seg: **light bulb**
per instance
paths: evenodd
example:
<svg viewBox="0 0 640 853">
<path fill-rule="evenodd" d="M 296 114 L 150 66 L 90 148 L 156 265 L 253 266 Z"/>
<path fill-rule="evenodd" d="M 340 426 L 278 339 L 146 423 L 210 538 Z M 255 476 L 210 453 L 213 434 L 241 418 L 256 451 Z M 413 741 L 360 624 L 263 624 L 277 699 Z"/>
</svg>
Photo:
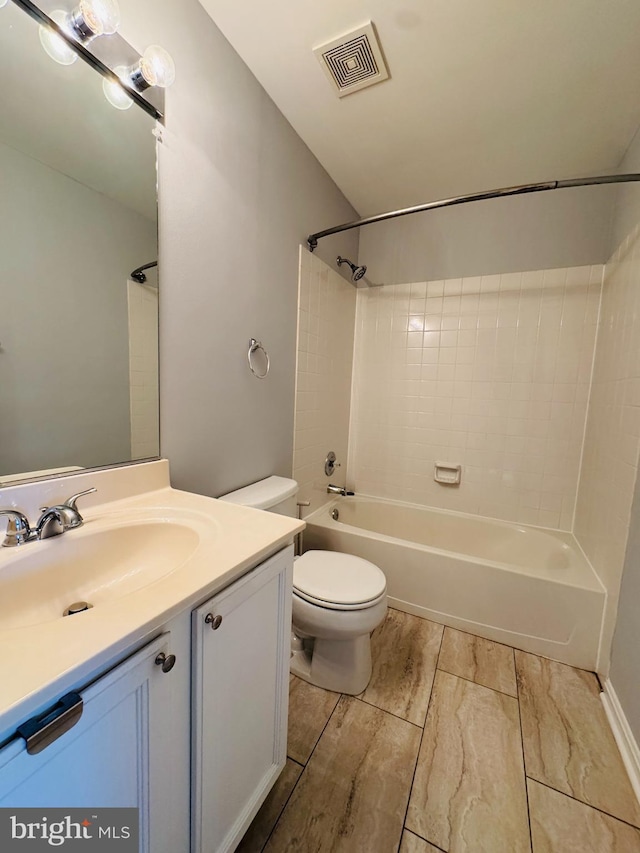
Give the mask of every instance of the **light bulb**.
<svg viewBox="0 0 640 853">
<path fill-rule="evenodd" d="M 0 0 L 0 8 L 4 7 L 7 4 L 8 0 Z"/>
<path fill-rule="evenodd" d="M 100 35 L 109 35 L 116 32 L 120 23 L 120 12 L 117 0 L 80 0 L 79 5 L 69 14 L 69 25 L 74 35 L 80 42 L 85 43 Z"/>
<path fill-rule="evenodd" d="M 77 60 L 78 54 L 56 33 L 52 30 L 44 26 L 39 26 L 39 35 L 40 41 L 46 53 L 59 64 L 64 65 L 71 65 Z M 50 18 L 63 29 L 66 31 L 67 27 L 67 17 L 65 12 L 60 10 L 56 10 L 50 13 Z"/>
<path fill-rule="evenodd" d="M 133 105 L 133 99 L 126 94 L 121 83 L 105 78 L 103 81 L 103 92 L 108 102 L 117 109 L 122 110 L 127 110 Z M 127 70 L 124 66 L 120 66 L 114 69 L 114 73 L 123 80 L 127 74 Z"/>
<path fill-rule="evenodd" d="M 130 70 L 130 82 L 137 90 L 142 91 L 151 86 L 165 88 L 171 85 L 175 79 L 175 65 L 169 53 L 163 48 L 157 45 L 152 45 L 146 49 L 138 64 Z"/>
</svg>

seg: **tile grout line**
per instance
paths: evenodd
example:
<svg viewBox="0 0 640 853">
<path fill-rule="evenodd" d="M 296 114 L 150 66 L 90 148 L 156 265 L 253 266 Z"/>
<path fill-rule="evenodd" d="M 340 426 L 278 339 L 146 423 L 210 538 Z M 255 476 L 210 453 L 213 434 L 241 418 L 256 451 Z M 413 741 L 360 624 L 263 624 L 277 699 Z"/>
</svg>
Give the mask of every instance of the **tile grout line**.
<svg viewBox="0 0 640 853">
<path fill-rule="evenodd" d="M 340 701 L 344 694 L 339 694 L 339 697 L 321 732 L 316 741 L 304 765 L 287 755 L 286 758 L 292 761 L 303 768 L 291 791 L 278 815 L 264 844 L 261 849 L 261 853 L 265 850 L 292 796 L 304 774 L 319 742 L 331 719 Z"/>
<path fill-rule="evenodd" d="M 366 705 L 391 716 L 401 721 L 411 725 L 419 729 L 424 728 L 421 725 L 405 718 L 386 709 L 374 704 L 373 703 L 361 698 L 361 695 L 351 697 Z"/>
<path fill-rule="evenodd" d="M 421 835 L 413 830 L 405 830 L 414 835 L 421 840 L 422 840 L 430 846 L 441 853 L 447 853 L 447 851 L 425 838 Z"/>
<path fill-rule="evenodd" d="M 317 747 L 341 700 L 345 695 L 345 694 L 340 693 L 338 699 L 319 735 L 314 745 L 304 766 L 306 770 L 306 768 L 310 762 Z"/>
<path fill-rule="evenodd" d="M 518 697 L 506 692 L 471 679 L 449 671 L 440 667 L 437 667 L 437 671 L 443 672 L 457 678 L 464 680 L 477 686 L 483 687 L 499 694 L 518 701 Z"/>
<path fill-rule="evenodd" d="M 558 789 L 547 783 L 535 778 L 535 777 L 526 775 L 526 779 L 537 783 L 550 790 L 555 792 L 599 813 L 608 816 L 610 818 L 626 825 L 640 833 L 640 826 L 635 825 L 624 819 L 610 813 L 605 810 Z"/>
<path fill-rule="evenodd" d="M 317 746 L 341 699 L 344 694 L 339 694 L 339 697 L 320 734 L 315 742 L 306 762 L 302 763 L 294 759 L 287 755 L 287 758 L 303 768 L 286 801 L 278 815 L 268 836 L 261 850 L 262 851 L 266 848 L 293 794 L 304 774 Z"/>
<path fill-rule="evenodd" d="M 289 759 L 299 766 L 303 767 L 302 771 L 298 777 L 276 818 L 266 839 L 260 850 L 261 853 L 265 850 L 285 810 L 307 767 L 301 765 L 293 759 Z"/>
<path fill-rule="evenodd" d="M 443 625 L 443 629 L 439 646 L 438 653 L 436 657 L 436 664 L 429 697 L 425 714 L 425 718 L 419 743 L 408 797 L 398 847 L 398 853 L 401 845 L 403 832 L 407 829 L 406 822 L 415 780 L 416 773 L 427 721 L 429 710 L 431 706 L 436 676 L 438 668 L 438 663 L 443 644 L 445 627 Z"/>
<path fill-rule="evenodd" d="M 469 630 L 451 626 L 443 622 L 439 622 L 422 616 L 415 616 L 418 618 L 433 622 L 434 624 L 441 625 L 445 630 L 455 631 L 477 639 L 481 639 L 489 643 L 510 649 L 515 649 L 515 647 L 507 643 L 483 637 L 482 635 L 476 634 Z"/>
<path fill-rule="evenodd" d="M 442 627 L 444 631 L 449 630 L 454 631 L 500 646 L 507 648 L 515 652 L 519 652 L 541 658 L 543 660 L 551 661 L 578 671 L 588 673 L 598 678 L 597 674 L 594 670 L 570 664 L 566 664 L 544 655 L 535 652 L 531 652 L 518 646 L 508 644 L 508 643 L 490 639 L 479 634 L 475 634 L 471 631 L 448 625 L 443 622 L 439 622 L 431 618 L 411 613 L 407 614 Z M 408 613 L 397 608 L 390 608 L 402 613 Z"/>
<path fill-rule="evenodd" d="M 527 810 L 527 818 L 529 830 L 530 847 L 533 852 L 533 841 L 531 821 L 531 812 L 530 807 L 528 786 L 527 781 L 528 777 L 527 774 L 522 721 L 522 712 L 520 700 L 520 685 L 518 677 L 518 672 L 516 662 L 515 650 L 512 649 L 513 662 L 516 679 L 517 700 L 521 747 L 523 765 L 525 798 Z"/>
<path fill-rule="evenodd" d="M 308 764 L 319 742 L 337 707 L 340 701 L 346 694 L 338 694 L 338 699 L 335 705 L 326 721 L 311 750 L 308 757 L 304 763 L 292 758 L 288 754 L 286 758 L 290 758 L 305 769 Z M 334 691 L 324 691 L 330 693 L 334 693 Z M 323 690 L 325 688 L 318 688 Z"/>
</svg>

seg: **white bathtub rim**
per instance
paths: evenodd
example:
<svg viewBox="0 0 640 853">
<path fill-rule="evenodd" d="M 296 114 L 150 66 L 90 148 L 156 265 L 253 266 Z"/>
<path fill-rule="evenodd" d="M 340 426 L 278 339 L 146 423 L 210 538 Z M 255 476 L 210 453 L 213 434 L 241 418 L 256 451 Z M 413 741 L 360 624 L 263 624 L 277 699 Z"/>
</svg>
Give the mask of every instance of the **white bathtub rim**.
<svg viewBox="0 0 640 853">
<path fill-rule="evenodd" d="M 372 495 L 361 492 L 355 492 L 354 496 L 333 496 L 307 516 L 302 520 L 309 521 L 320 514 L 325 510 L 329 510 L 335 506 L 339 506 L 341 502 L 353 497 L 357 500 L 364 499 L 378 503 L 391 504 L 397 506 L 420 510 L 427 510 L 441 515 L 452 516 L 473 521 L 484 521 L 505 528 L 521 528 L 550 534 L 555 538 L 559 538 L 567 544 L 574 545 L 577 540 L 571 531 L 513 521 L 456 510 L 445 509 L 440 507 Z"/>
<path fill-rule="evenodd" d="M 448 557 L 452 556 L 465 562 L 509 572 L 514 572 L 530 578 L 546 580 L 568 587 L 606 594 L 606 589 L 573 535 L 565 531 L 557 531 L 551 528 L 543 528 L 487 518 L 470 514 L 438 509 L 422 505 L 390 500 L 362 494 L 358 494 L 355 498 L 361 498 L 384 504 L 392 503 L 397 506 L 404 506 L 421 510 L 425 509 L 442 514 L 451 514 L 465 519 L 484 520 L 496 523 L 504 527 L 522 527 L 536 531 L 547 531 L 569 545 L 574 547 L 584 562 L 584 567 L 587 571 L 590 584 L 544 575 L 521 566 L 487 559 L 418 543 L 411 540 L 387 535 L 331 519 L 329 513 L 334 506 L 339 509 L 341 498 L 334 499 L 326 503 L 304 519 L 309 524 L 315 524 L 337 532 L 343 531 L 353 535 L 404 546 L 408 546 L 425 552 Z"/>
</svg>

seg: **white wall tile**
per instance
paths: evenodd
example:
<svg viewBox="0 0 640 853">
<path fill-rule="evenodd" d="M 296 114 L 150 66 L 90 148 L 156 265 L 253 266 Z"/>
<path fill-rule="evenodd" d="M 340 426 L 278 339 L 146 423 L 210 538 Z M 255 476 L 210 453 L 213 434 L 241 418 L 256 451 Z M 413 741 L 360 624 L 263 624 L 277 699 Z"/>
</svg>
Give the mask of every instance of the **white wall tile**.
<svg viewBox="0 0 640 853">
<path fill-rule="evenodd" d="M 301 247 L 300 260 L 298 328 L 293 476 L 299 483 L 299 500 L 311 500 L 311 507 L 303 513 L 308 514 L 327 500 L 326 486 L 329 482 L 344 486 L 346 482 L 356 301 L 357 289 L 317 257 Z M 335 451 L 340 466 L 329 480 L 324 473 L 324 461 L 329 450 Z M 406 322 L 401 352 L 408 352 Z M 385 331 L 381 325 L 380 333 L 384 335 Z M 374 330 L 378 327 L 374 317 Z"/>
<path fill-rule="evenodd" d="M 601 652 L 601 670 L 605 673 L 616 616 L 633 495 L 640 451 L 640 234 L 638 228 L 623 242 L 606 266 L 591 394 L 588 411 L 584 454 L 575 519 L 575 534 L 609 592 Z"/>
<path fill-rule="evenodd" d="M 562 529 L 571 529 L 580 465 L 586 405 L 594 348 L 602 266 L 514 273 L 359 290 L 351 424 L 350 479 L 358 492 Z M 442 486 L 432 480 L 435 460 L 463 464 L 463 480 L 459 487 Z"/>
</svg>

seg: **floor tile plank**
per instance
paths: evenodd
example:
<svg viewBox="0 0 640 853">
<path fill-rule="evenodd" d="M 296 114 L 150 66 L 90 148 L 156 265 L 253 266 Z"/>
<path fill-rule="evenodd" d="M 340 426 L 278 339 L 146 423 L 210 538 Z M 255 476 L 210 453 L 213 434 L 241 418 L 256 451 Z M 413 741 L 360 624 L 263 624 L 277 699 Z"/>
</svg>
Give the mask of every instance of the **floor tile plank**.
<svg viewBox="0 0 640 853">
<path fill-rule="evenodd" d="M 526 770 L 529 777 L 634 825 L 640 826 L 640 807 L 634 794 L 600 700 L 598 682 L 593 674 L 530 654 L 516 651 L 516 660 L 520 697 Z"/>
<path fill-rule="evenodd" d="M 370 851 L 377 853 L 397 853 L 421 733 L 420 728 L 351 697 L 343 695 L 266 847 L 270 853 L 300 853 L 304 851 L 343 853 Z"/>
<path fill-rule="evenodd" d="M 515 697 L 517 697 L 517 689 L 513 648 L 446 627 L 438 662 L 438 668 L 455 675 Z"/>
<path fill-rule="evenodd" d="M 530 811 L 534 853 L 640 853 L 640 831 L 593 808 L 532 780 L 528 780 Z"/>
<path fill-rule="evenodd" d="M 420 726 L 424 724 L 443 632 L 443 626 L 394 609 L 389 609 L 386 620 L 372 635 L 373 671 L 371 681 L 361 697 L 365 701 Z"/>
<path fill-rule="evenodd" d="M 449 853 L 530 853 L 530 840 L 517 699 L 438 670 L 436 675 L 406 821 L 406 827 Z"/>
<path fill-rule="evenodd" d="M 287 753 L 290 758 L 303 765 L 307 762 L 322 732 L 338 702 L 341 694 L 326 691 L 291 675 L 289 693 L 289 715 Z"/>
<path fill-rule="evenodd" d="M 237 853 L 258 853 L 262 850 L 303 770 L 302 766 L 287 758 L 286 765 L 268 796 L 250 826 L 237 849 Z"/>
</svg>

